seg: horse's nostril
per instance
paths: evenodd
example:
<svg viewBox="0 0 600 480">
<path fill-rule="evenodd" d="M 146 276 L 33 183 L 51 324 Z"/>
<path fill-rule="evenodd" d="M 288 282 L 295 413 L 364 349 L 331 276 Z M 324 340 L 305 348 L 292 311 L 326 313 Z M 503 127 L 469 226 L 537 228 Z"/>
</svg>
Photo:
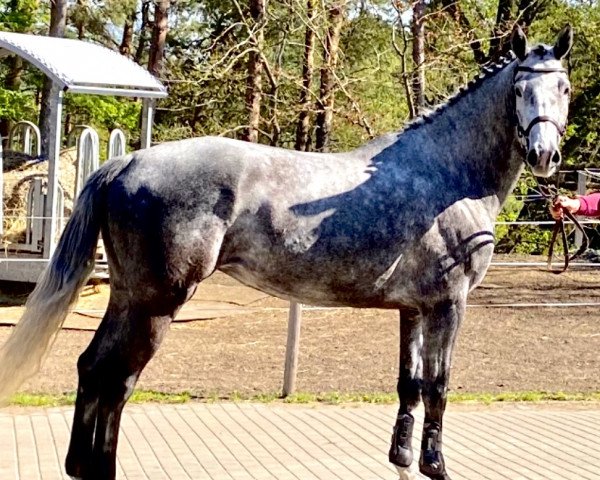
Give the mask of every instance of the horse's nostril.
<svg viewBox="0 0 600 480">
<path fill-rule="evenodd" d="M 538 155 L 536 151 L 531 149 L 527 155 L 527 162 L 533 167 L 537 165 L 538 157 Z"/>
<path fill-rule="evenodd" d="M 551 158 L 551 162 L 554 164 L 559 164 L 561 160 L 561 156 L 560 152 L 556 151 L 555 151 Z"/>
</svg>

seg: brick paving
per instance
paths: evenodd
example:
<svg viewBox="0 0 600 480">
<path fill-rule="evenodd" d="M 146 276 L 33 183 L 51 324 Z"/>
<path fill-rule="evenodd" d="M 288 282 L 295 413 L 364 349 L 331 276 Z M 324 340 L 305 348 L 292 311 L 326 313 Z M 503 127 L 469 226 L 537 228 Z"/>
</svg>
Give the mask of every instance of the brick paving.
<svg viewBox="0 0 600 480">
<path fill-rule="evenodd" d="M 387 449 L 395 413 L 395 406 L 314 406 L 217 403 L 213 404 L 190 403 L 181 405 L 128 405 L 123 417 L 118 459 L 118 478 L 132 480 L 195 479 L 228 480 L 351 480 L 398 479 L 397 474 L 387 461 Z M 468 409 L 450 406 L 445 416 L 445 454 L 452 480 L 600 480 L 600 406 L 575 404 L 563 406 L 510 406 Z M 67 478 L 62 466 L 67 446 L 72 410 L 67 408 L 0 410 L 0 480 L 51 480 Z M 416 435 L 420 434 L 422 411 L 418 411 Z"/>
</svg>

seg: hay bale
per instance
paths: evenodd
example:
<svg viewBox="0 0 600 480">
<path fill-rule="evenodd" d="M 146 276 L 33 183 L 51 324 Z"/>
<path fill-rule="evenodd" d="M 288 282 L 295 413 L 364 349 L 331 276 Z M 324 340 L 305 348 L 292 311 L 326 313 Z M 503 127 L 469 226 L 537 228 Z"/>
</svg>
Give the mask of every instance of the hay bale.
<svg viewBox="0 0 600 480">
<path fill-rule="evenodd" d="M 3 197 L 4 217 L 4 233 L 1 239 L 3 245 L 8 246 L 13 243 L 23 243 L 25 239 L 26 228 L 27 202 L 28 191 L 34 179 L 39 178 L 47 179 L 48 171 L 48 161 L 39 161 L 35 158 L 20 152 L 5 151 L 3 155 L 4 193 Z M 59 183 L 64 191 L 64 210 L 63 215 L 68 216 L 72 213 L 75 183 L 77 152 L 73 146 L 60 152 Z"/>
</svg>

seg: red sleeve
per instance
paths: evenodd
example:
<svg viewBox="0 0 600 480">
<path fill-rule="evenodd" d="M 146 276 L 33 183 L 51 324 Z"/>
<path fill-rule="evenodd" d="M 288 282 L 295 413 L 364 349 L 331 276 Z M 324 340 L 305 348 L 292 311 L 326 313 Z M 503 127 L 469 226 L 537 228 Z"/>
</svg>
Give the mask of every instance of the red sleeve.
<svg viewBox="0 0 600 480">
<path fill-rule="evenodd" d="M 595 217 L 600 216 L 600 192 L 590 194 L 577 197 L 580 201 L 580 207 L 576 214 L 580 215 L 589 216 Z"/>
</svg>

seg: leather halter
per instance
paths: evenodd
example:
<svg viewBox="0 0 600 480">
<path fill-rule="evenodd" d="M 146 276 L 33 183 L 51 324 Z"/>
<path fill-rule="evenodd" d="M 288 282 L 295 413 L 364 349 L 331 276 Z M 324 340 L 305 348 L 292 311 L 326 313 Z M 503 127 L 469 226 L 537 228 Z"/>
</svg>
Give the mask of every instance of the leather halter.
<svg viewBox="0 0 600 480">
<path fill-rule="evenodd" d="M 566 125 L 561 125 L 553 118 L 543 115 L 535 117 L 528 125 L 527 128 L 523 128 L 518 119 L 516 112 L 516 102 L 515 105 L 515 120 L 518 136 L 526 139 L 527 145 L 529 142 L 529 135 L 533 126 L 539 123 L 546 122 L 552 123 L 557 129 L 561 138 L 566 132 Z M 519 72 L 538 73 L 544 74 L 545 73 L 564 73 L 568 75 L 568 71 L 563 68 L 536 68 L 524 66 L 517 66 L 514 71 L 513 78 L 513 85 L 516 81 L 516 78 Z"/>
<path fill-rule="evenodd" d="M 564 221 L 560 219 L 555 222 L 550 243 L 547 264 L 547 270 L 553 273 L 558 274 L 562 273 L 567 270 L 570 261 L 581 255 L 587 248 L 589 244 L 589 239 L 582 226 L 572 213 L 564 209 L 563 213 L 575 226 L 582 234 L 582 244 L 575 253 L 570 255 L 568 249 L 567 237 L 564 225 Z M 544 115 L 536 117 L 530 122 L 527 128 L 523 128 L 519 122 L 516 112 L 516 101 L 514 116 L 518 135 L 529 143 L 529 135 L 533 126 L 542 122 L 550 122 L 556 127 L 561 137 L 566 133 L 566 125 L 560 125 L 556 120 Z M 547 73 L 564 73 L 568 75 L 568 71 L 563 68 L 537 68 L 522 66 L 516 66 L 513 76 L 513 85 L 519 72 L 538 73 L 542 74 Z M 561 269 L 553 269 L 552 262 L 554 246 L 560 232 L 564 253 L 564 263 Z M 534 174 L 539 191 L 548 202 L 553 203 L 558 194 L 558 190 L 555 186 L 553 190 L 545 190 L 538 182 Z M 528 165 L 526 159 L 524 164 Z"/>
</svg>

